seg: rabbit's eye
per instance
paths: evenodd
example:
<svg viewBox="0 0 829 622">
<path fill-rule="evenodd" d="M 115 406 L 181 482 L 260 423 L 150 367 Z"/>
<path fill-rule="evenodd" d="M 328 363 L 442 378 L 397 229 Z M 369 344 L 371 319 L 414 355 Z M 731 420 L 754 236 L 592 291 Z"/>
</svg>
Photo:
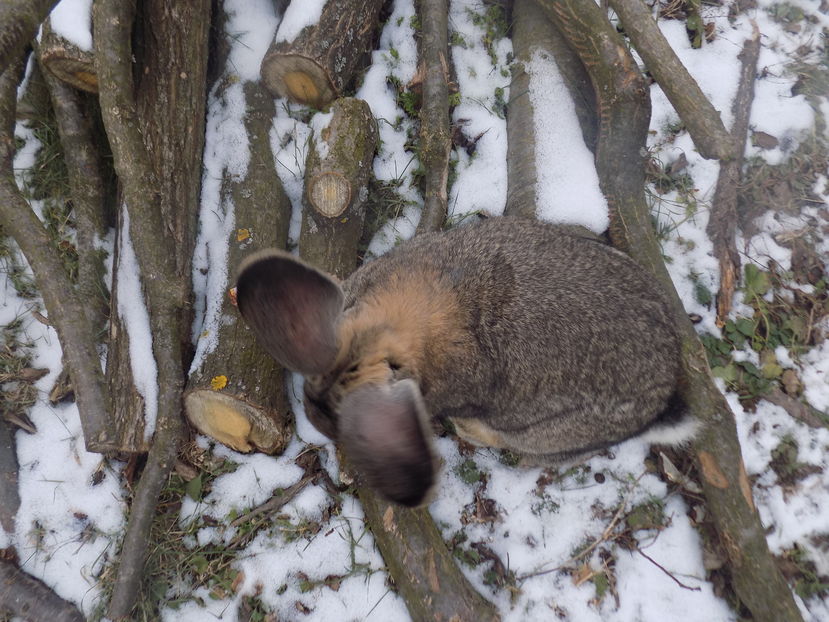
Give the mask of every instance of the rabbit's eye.
<svg viewBox="0 0 829 622">
<path fill-rule="evenodd" d="M 387 363 L 392 372 L 398 371 L 401 369 L 401 365 L 397 363 L 398 362 L 392 360 L 388 360 Z"/>
<path fill-rule="evenodd" d="M 355 373 L 359 370 L 359 363 L 355 363 L 347 369 L 346 372 L 350 374 Z"/>
</svg>

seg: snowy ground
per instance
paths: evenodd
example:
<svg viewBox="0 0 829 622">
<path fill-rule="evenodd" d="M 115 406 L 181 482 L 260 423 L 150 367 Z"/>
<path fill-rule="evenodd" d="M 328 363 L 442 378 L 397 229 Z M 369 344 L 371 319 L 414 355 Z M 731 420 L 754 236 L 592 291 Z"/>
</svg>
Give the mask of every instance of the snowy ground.
<svg viewBox="0 0 829 622">
<path fill-rule="evenodd" d="M 471 582 L 500 609 L 504 620 L 737 620 L 706 575 L 702 546 L 692 520 L 696 510 L 656 475 L 643 442 L 632 440 L 564 473 L 512 468 L 496 451 L 461 448 L 448 436 L 436 443 L 444 463 L 437 495 L 429 509 Z M 357 499 L 345 494 L 337 504 L 322 486 L 309 485 L 270 523 L 248 537 L 230 521 L 303 476 L 294 460 L 312 444 L 335 482 L 339 476 L 333 446 L 309 425 L 296 399 L 297 433 L 283 456 L 240 455 L 200 437 L 194 450 L 214 469 L 208 485 L 182 496 L 178 527 L 184 547 L 190 551 L 177 581 L 158 591 L 163 620 L 238 620 L 241 610 L 272 613 L 280 620 L 406 620 L 404 602 L 392 591 Z M 39 302 L 20 298 L 7 274 L 0 309 L 0 324 L 21 323 L 19 338 L 31 344 L 32 366 L 51 369 L 37 384 L 39 398 L 29 414 L 39 433 L 17 432 L 21 503 L 14 534 L 0 530 L 0 547 L 15 546 L 24 568 L 93 615 L 102 597 L 101 585 L 123 529 L 126 491 L 121 482 L 122 465 L 85 452 L 75 405 L 50 406 L 46 397 L 60 370 L 60 348 L 53 330 L 32 318 Z M 747 153 L 773 166 L 791 160 L 823 128 L 817 116 L 829 113 L 825 95 L 809 100 L 797 86 L 804 71 L 793 68 L 794 60 L 829 72 L 829 9 L 815 0 L 796 0 L 783 4 L 763 0 L 732 22 L 726 6 L 705 9 L 705 21 L 713 23 L 713 40 L 693 50 L 682 21 L 661 20 L 662 30 L 729 127 L 741 46 L 755 19 L 764 38 L 750 125 L 777 140 L 754 140 Z M 756 500 L 774 552 L 805 564 L 826 582 L 829 569 L 829 429 L 807 427 L 767 401 L 745 400 L 728 390 Z M 453 118 L 470 138 L 480 136 L 474 156 L 459 148 L 450 208 L 453 219 L 475 211 L 500 214 L 506 197 L 506 131 L 502 103 L 509 100 L 510 44 L 486 17 L 489 3 L 451 0 L 450 24 L 460 99 Z M 216 183 L 223 171 L 243 176 L 247 165 L 241 82 L 257 79 L 260 60 L 281 22 L 269 0 L 228 0 L 226 31 L 233 43 L 231 87 L 210 93 L 201 238 L 195 268 L 202 316 L 194 335 L 211 332 L 226 283 L 226 232 L 233 229 L 233 205 L 220 200 Z M 717 289 L 718 270 L 705 229 L 719 164 L 701 159 L 658 86 L 652 86 L 651 155 L 663 166 L 686 158 L 687 166 L 664 184 L 650 188 L 670 272 L 689 313 L 700 315 L 699 331 L 734 344 L 739 338 L 716 327 L 709 293 Z M 376 52 L 356 94 L 368 102 L 380 124 L 381 146 L 374 164 L 375 178 L 396 188 L 402 206 L 369 247 L 375 256 L 412 234 L 417 218 L 416 157 L 405 148 L 412 126 L 392 85 L 409 83 L 416 69 L 413 0 L 394 0 Z M 548 59 L 536 58 L 531 69 L 533 102 L 560 112 L 555 123 L 537 127 L 539 145 L 541 216 L 550 220 L 582 223 L 601 231 L 607 213 L 565 89 Z M 757 212 L 752 232 L 738 242 L 744 261 L 764 270 L 773 258 L 784 275 L 793 270 L 791 250 L 781 242 L 807 230 L 823 232 L 814 249 L 825 267 L 829 256 L 829 171 L 823 170 L 790 210 Z M 271 137 L 278 170 L 295 208 L 293 236 L 297 238 L 304 156 L 308 135 L 323 123 L 279 103 Z M 806 400 L 817 409 L 829 411 L 829 345 L 825 341 L 810 350 L 776 345 L 776 364 L 799 377 Z M 798 603 L 806 620 L 829 620 L 829 596 L 826 589 Z M 284 39 L 317 9 L 318 2 L 293 3 L 285 17 Z M 740 291 L 733 320 L 751 318 L 760 298 L 773 305 L 771 292 L 754 299 Z M 238 545 L 222 576 L 204 577 L 200 565 Z M 22 125 L 17 133 L 25 142 L 15 167 L 29 168 L 39 143 Z M 747 343 L 731 358 L 747 368 L 773 369 Z M 723 362 L 718 375 L 734 387 L 734 366 Z M 85 28 L 82 20 L 64 28 L 69 35 Z M 497 35 L 489 47 L 482 42 L 489 26 Z M 814 285 L 795 286 L 814 296 Z M 296 378 L 290 392 L 300 396 Z M 826 332 L 826 320 L 813 329 Z"/>
</svg>

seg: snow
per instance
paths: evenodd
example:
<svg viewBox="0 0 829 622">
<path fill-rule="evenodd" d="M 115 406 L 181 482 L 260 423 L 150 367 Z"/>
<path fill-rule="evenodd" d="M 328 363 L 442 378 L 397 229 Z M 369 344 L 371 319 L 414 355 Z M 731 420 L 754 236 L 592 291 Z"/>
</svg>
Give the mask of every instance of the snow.
<svg viewBox="0 0 829 622">
<path fill-rule="evenodd" d="M 327 0 L 302 0 L 302 2 L 291 2 L 286 10 L 276 35 L 276 42 L 293 42 L 305 27 L 314 25 L 318 23 Z"/>
<path fill-rule="evenodd" d="M 437 492 L 429 510 L 447 542 L 465 533 L 456 549 L 469 553 L 474 542 L 485 545 L 502 560 L 517 591 L 493 585 L 489 562 L 458 565 L 477 590 L 496 605 L 504 620 L 737 620 L 736 614 L 705 579 L 702 546 L 687 503 L 644 464 L 649 450 L 641 439 L 630 440 L 540 484 L 547 475 L 542 469 L 508 466 L 497 450 L 460 448 L 452 437 L 440 437 L 435 442 L 442 464 Z M 14 533 L 0 532 L 0 546 L 15 546 L 25 569 L 92 614 L 102 599 L 100 575 L 109 569 L 124 529 L 127 493 L 121 482 L 123 465 L 85 452 L 75 405 L 49 406 L 46 396 L 61 368 L 61 350 L 54 330 L 34 320 L 30 309 L 42 303 L 19 299 L 8 277 L 1 279 L 0 324 L 19 318 L 36 366 L 49 367 L 50 374 L 38 382 L 38 401 L 28 414 L 39 429 L 35 436 L 17 432 L 22 504 Z M 233 556 L 232 568 L 244 574 L 237 592 L 218 596 L 205 586 L 171 585 L 169 594 L 189 599 L 174 606 L 162 603 L 162 620 L 239 619 L 242 600 L 253 598 L 280 619 L 319 620 L 356 619 L 407 620 L 404 600 L 388 588 L 386 571 L 357 499 L 346 491 L 338 508 L 323 486 L 311 483 Z M 273 38 L 289 41 L 320 16 L 322 1 L 291 2 L 281 19 L 270 0 L 228 0 L 225 29 L 230 45 L 229 68 L 209 92 L 199 237 L 193 265 L 195 370 L 214 347 L 229 279 L 226 261 L 235 221 L 233 200 L 223 193 L 223 181 L 245 176 L 250 158 L 244 124 L 244 83 L 258 79 L 260 62 Z M 661 30 L 730 128 L 739 68 L 738 54 L 755 19 L 763 36 L 751 127 L 779 138 L 774 150 L 748 145 L 748 154 L 774 164 L 786 160 L 815 127 L 816 114 L 804 96 L 790 93 L 797 79 L 787 66 L 803 45 L 827 45 L 818 35 L 829 20 L 807 0 L 792 1 L 815 19 L 790 33 L 766 11 L 775 3 L 761 0 L 760 7 L 729 23 L 727 7 L 705 7 L 705 20 L 715 23 L 716 38 L 693 50 L 681 21 L 659 20 Z M 811 429 L 764 400 L 750 413 L 736 395 L 727 391 L 753 492 L 773 553 L 782 554 L 797 544 L 823 575 L 829 574 L 829 556 L 816 537 L 826 534 L 829 499 L 829 429 Z M 496 38 L 488 49 L 481 19 L 491 2 L 451 0 L 452 63 L 460 91 L 452 120 L 476 146 L 473 154 L 453 149 L 455 180 L 450 190 L 450 219 L 456 223 L 475 211 L 498 216 L 506 200 L 506 126 L 499 105 L 509 99 L 510 41 Z M 378 121 L 381 143 L 373 164 L 374 178 L 396 191 L 401 206 L 369 244 L 367 258 L 378 256 L 414 233 L 422 201 L 414 174 L 420 165 L 410 143 L 417 126 L 400 105 L 395 82 L 407 88 L 418 68 L 414 1 L 394 0 L 369 66 L 357 87 L 356 96 L 367 102 Z M 292 373 L 287 380 L 288 393 L 297 431 L 282 456 L 242 455 L 198 436 L 197 449 L 235 466 L 213 480 L 201 500 L 182 497 L 178 522 L 189 531 L 184 543 L 195 551 L 226 548 L 240 532 L 229 523 L 303 477 L 296 457 L 313 447 L 334 483 L 341 483 L 335 446 L 311 425 L 302 406 L 302 377 Z M 719 269 L 705 228 L 720 166 L 699 156 L 687 132 L 673 132 L 679 118 L 657 84 L 653 86 L 650 155 L 663 164 L 685 155 L 695 209 L 677 192 L 649 192 L 672 279 L 688 312 L 699 315 L 698 332 L 720 336 L 712 307 L 696 300 L 695 288 L 718 289 Z M 556 114 L 536 116 L 539 218 L 584 225 L 600 233 L 607 224 L 607 208 L 568 93 L 552 60 L 536 54 L 529 66 L 532 104 Z M 331 117 L 278 99 L 270 137 L 276 169 L 293 207 L 292 249 L 299 238 L 305 158 L 311 142 Z M 829 226 L 827 173 L 812 189 L 818 200 L 795 213 L 762 214 L 755 220 L 756 234 L 737 240 L 745 263 L 776 261 L 784 271 L 791 268 L 791 254 L 779 237 L 807 226 Z M 128 330 L 136 380 L 151 409 L 157 392 L 150 332 L 129 237 L 123 236 L 118 271 L 121 313 Z M 803 352 L 776 347 L 777 362 L 798 374 L 806 401 L 819 410 L 829 411 L 829 341 Z M 661 506 L 663 527 L 634 531 L 636 550 L 621 546 L 607 530 L 614 517 L 650 502 Z M 797 443 L 799 463 L 821 467 L 793 485 L 783 483 L 769 463 L 784 437 Z M 52 16 L 78 39 L 89 3 L 62 1 Z M 22 185 L 39 147 L 31 130 L 19 125 L 16 133 L 24 142 L 14 162 Z M 597 573 L 610 562 L 615 592 L 598 599 L 596 582 L 573 580 L 586 568 Z M 797 599 L 806 620 L 829 620 L 829 598 Z M 499 515 L 493 522 L 476 516 L 476 498 L 491 499 Z M 737 292 L 734 315 L 751 316 L 754 311 Z M 746 348 L 733 358 L 760 364 L 758 353 Z M 472 483 L 461 475 L 471 466 L 485 478 Z M 825 238 L 815 250 L 827 261 L 829 242 Z M 589 554 L 573 559 L 581 546 L 598 543 Z"/>
<path fill-rule="evenodd" d="M 50 24 L 54 32 L 84 51 L 92 51 L 93 45 L 91 26 L 92 17 L 91 13 L 92 5 L 92 0 L 61 0 L 54 8 L 50 14 Z"/>
<path fill-rule="evenodd" d="M 144 439 L 149 440 L 154 433 L 158 407 L 158 376 L 157 367 L 152 348 L 152 336 L 149 313 L 143 301 L 140 271 L 129 233 L 129 211 L 127 205 L 122 205 L 124 224 L 121 232 L 119 261 L 117 270 L 118 288 L 117 310 L 128 336 L 129 344 L 130 367 L 135 387 L 144 400 L 145 420 Z"/>
<path fill-rule="evenodd" d="M 609 220 L 607 204 L 600 189 L 593 156 L 585 144 L 573 101 L 553 58 L 542 50 L 536 50 L 525 69 L 530 78 L 529 97 L 534 110 L 535 146 L 538 179 L 536 185 L 537 215 L 540 219 L 550 222 L 582 225 L 599 235 L 606 230 Z M 557 111 L 553 115 L 545 111 Z"/>
</svg>

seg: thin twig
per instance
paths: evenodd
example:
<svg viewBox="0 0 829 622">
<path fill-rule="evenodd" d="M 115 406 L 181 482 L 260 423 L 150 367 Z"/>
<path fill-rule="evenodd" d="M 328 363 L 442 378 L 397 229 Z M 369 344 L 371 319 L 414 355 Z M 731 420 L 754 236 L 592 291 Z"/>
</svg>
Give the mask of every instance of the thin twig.
<svg viewBox="0 0 829 622">
<path fill-rule="evenodd" d="M 669 571 L 645 553 L 637 545 L 636 549 L 638 553 L 639 553 L 658 568 L 669 577 L 682 588 L 691 591 L 701 591 L 700 587 L 695 587 L 689 586 L 684 584 L 680 581 Z"/>
</svg>

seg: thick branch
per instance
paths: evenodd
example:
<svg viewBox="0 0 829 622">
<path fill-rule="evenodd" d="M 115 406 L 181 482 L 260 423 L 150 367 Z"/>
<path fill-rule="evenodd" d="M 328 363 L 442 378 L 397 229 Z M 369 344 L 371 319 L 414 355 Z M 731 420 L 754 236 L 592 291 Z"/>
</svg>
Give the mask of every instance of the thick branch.
<svg viewBox="0 0 829 622">
<path fill-rule="evenodd" d="M 648 69 L 662 89 L 686 126 L 700 154 L 706 158 L 728 159 L 733 157 L 732 143 L 717 111 L 710 103 L 661 33 L 648 8 L 642 0 L 610 0 L 610 4 L 620 18 L 626 33 L 642 57 Z"/>
<path fill-rule="evenodd" d="M 740 53 L 741 73 L 737 93 L 732 105 L 734 121 L 731 133 L 735 158 L 722 163 L 713 200 L 707 232 L 713 242 L 714 252 L 720 266 L 720 282 L 717 298 L 717 315 L 718 323 L 722 324 L 731 310 L 734 290 L 740 265 L 739 255 L 736 248 L 735 236 L 737 224 L 737 200 L 752 102 L 754 97 L 754 86 L 760 49 L 760 35 L 755 23 L 752 37 L 746 40 Z"/>
<path fill-rule="evenodd" d="M 106 315 L 106 303 L 103 258 L 97 244 L 104 239 L 106 231 L 104 213 L 104 188 L 100 156 L 93 137 L 92 122 L 85 111 L 80 95 L 76 90 L 44 71 L 42 75 L 49 89 L 69 177 L 72 202 L 76 223 L 78 258 L 78 292 L 86 304 L 87 314 L 96 336 L 102 331 Z"/>
<path fill-rule="evenodd" d="M 79 89 L 92 93 L 98 93 L 98 82 L 92 52 L 87 50 L 83 50 L 54 32 L 51 27 L 51 20 L 47 19 L 43 24 L 39 46 L 39 59 L 45 73 L 49 73 L 67 84 Z"/>
<path fill-rule="evenodd" d="M 94 4 L 95 54 L 103 119 L 112 146 L 115 169 L 124 186 L 125 201 L 130 211 L 130 232 L 147 292 L 153 340 L 153 351 L 157 363 L 159 388 L 156 430 L 146 466 L 136 490 L 109 609 L 109 616 L 116 619 L 128 617 L 136 599 L 145 560 L 147 539 L 159 494 L 166 482 L 177 453 L 177 445 L 183 429 L 180 413 L 183 382 L 179 310 L 188 298 L 182 280 L 176 272 L 175 238 L 164 222 L 161 208 L 160 185 L 142 136 L 133 93 L 130 38 L 135 6 L 116 0 L 103 0 Z M 204 2 L 197 6 L 188 5 L 195 13 L 185 10 L 184 3 L 169 7 L 171 12 L 160 20 L 157 27 L 177 32 L 182 38 L 203 36 L 201 54 L 207 55 L 207 29 L 190 23 L 193 19 L 209 20 L 209 3 Z M 182 64 L 193 59 L 178 59 L 166 66 L 165 71 L 183 71 Z M 166 33 L 158 38 L 165 45 L 172 45 Z M 177 53 L 189 46 L 172 46 Z M 177 100 L 166 100 L 169 105 L 178 105 Z"/>
<path fill-rule="evenodd" d="M 109 450 L 110 439 L 107 435 L 107 421 L 109 417 L 109 399 L 103 379 L 103 375 L 92 328 L 87 319 L 82 302 L 75 291 L 46 230 L 19 192 L 12 169 L 15 148 L 14 137 L 14 112 L 18 71 L 9 67 L 0 78 L 0 218 L 5 232 L 15 239 L 33 269 L 51 321 L 58 332 L 72 376 L 77 398 L 86 447 L 89 451 L 104 452 Z"/>
<path fill-rule="evenodd" d="M 57 4 L 56 0 L 6 0 L 0 3 L 0 72 L 4 71 L 15 63 L 20 56 L 24 47 L 33 39 L 41 22 L 47 17 L 53 6 Z"/>
<path fill-rule="evenodd" d="M 703 348 L 674 289 L 650 222 L 650 213 L 644 197 L 644 172 L 639 154 L 643 152 L 648 126 L 649 101 L 643 78 L 616 32 L 596 5 L 575 0 L 562 0 L 555 3 L 545 1 L 551 16 L 570 40 L 591 74 L 599 100 L 600 126 L 597 161 L 600 183 L 612 210 L 610 235 L 614 245 L 625 250 L 658 278 L 672 295 L 673 314 L 682 340 L 683 360 L 683 377 L 680 384 L 681 395 L 693 414 L 703 422 L 702 430 L 694 443 L 693 450 L 705 497 L 722 546 L 728 557 L 728 567 L 737 596 L 758 620 L 801 620 L 790 590 L 776 566 L 768 548 L 763 527 L 756 512 L 741 456 L 734 418 L 725 399 L 713 383 Z M 629 126 L 626 132 L 613 132 L 622 118 Z"/>
<path fill-rule="evenodd" d="M 8 561 L 0 559 L 0 613 L 8 613 L 30 622 L 84 622 L 84 617 L 73 604 L 59 597 L 55 592 L 42 582 L 27 574 Z"/>
<path fill-rule="evenodd" d="M 366 488 L 361 488 L 358 492 L 367 520 L 392 577 L 414 620 L 428 622 L 450 621 L 463 622 L 488 622 L 501 619 L 494 605 L 474 590 L 457 567 L 427 509 L 423 508 L 414 510 L 395 505 L 382 499 Z"/>
<path fill-rule="evenodd" d="M 420 112 L 419 159 L 425 171 L 424 188 L 424 205 L 420 221 L 417 228 L 418 233 L 441 230 L 447 217 L 447 195 L 448 169 L 451 146 L 451 135 L 449 125 L 448 62 L 448 13 L 447 0 L 421 0 L 419 9 L 422 27 L 422 39 L 420 43 L 421 66 L 425 74 L 423 85 L 422 104 Z"/>
</svg>

